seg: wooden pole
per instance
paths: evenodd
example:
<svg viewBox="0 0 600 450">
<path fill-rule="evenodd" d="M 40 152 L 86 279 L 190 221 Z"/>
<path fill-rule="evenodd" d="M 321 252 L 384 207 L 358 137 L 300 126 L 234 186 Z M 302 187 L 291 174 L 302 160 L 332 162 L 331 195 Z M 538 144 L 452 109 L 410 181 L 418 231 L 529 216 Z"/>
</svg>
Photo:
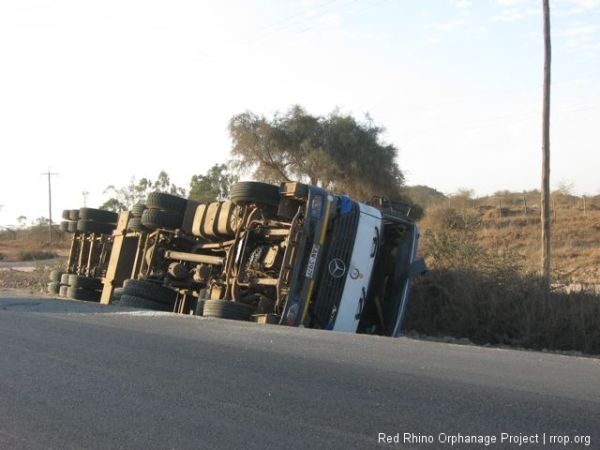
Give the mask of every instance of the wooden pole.
<svg viewBox="0 0 600 450">
<path fill-rule="evenodd" d="M 551 72 L 551 48 L 550 25 L 550 13 L 549 0 L 543 0 L 543 21 L 544 43 L 543 98 L 542 151 L 542 194 L 541 198 L 542 246 L 542 277 L 545 294 L 547 299 L 550 291 L 551 273 L 551 229 L 550 206 L 550 94 Z"/>
</svg>

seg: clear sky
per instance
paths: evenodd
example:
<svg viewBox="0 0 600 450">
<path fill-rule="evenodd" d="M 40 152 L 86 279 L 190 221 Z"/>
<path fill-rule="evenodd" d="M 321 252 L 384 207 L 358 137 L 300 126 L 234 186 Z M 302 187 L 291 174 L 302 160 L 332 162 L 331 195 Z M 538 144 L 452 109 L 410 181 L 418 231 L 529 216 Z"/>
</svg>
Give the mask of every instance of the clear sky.
<svg viewBox="0 0 600 450">
<path fill-rule="evenodd" d="M 541 177 L 541 120 L 543 52 L 541 0 L 166 0 L 1 0 L 0 5 L 0 150 L 0 226 L 13 225 L 22 214 L 30 221 L 48 214 L 48 171 L 52 172 L 53 221 L 59 221 L 61 211 L 85 205 L 97 207 L 109 197 L 103 193 L 108 185 L 127 186 L 133 177 L 155 179 L 163 169 L 177 186 L 188 188 L 191 177 L 227 160 L 231 145 L 226 126 L 233 115 L 249 110 L 269 117 L 299 103 L 310 113 L 324 116 L 336 108 L 362 119 L 366 113 L 387 130 L 384 139 L 399 149 L 398 162 L 410 185 L 424 184 L 448 194 L 467 187 L 480 196 L 503 190 L 519 191 L 539 188 Z M 555 0 L 551 2 L 553 69 L 551 132 L 552 184 L 572 183 L 576 194 L 600 194 L 600 0 Z"/>
</svg>

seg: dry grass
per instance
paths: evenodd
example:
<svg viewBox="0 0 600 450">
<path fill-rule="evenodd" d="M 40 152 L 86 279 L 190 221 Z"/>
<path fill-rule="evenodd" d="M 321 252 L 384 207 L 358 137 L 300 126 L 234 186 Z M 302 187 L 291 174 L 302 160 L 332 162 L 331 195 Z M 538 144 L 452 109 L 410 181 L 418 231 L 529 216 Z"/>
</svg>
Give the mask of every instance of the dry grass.
<svg viewBox="0 0 600 450">
<path fill-rule="evenodd" d="M 441 207 L 431 209 L 420 223 L 422 235 L 422 246 L 424 254 L 431 255 L 427 248 L 431 234 L 445 228 L 463 229 L 468 228 L 472 232 L 469 237 L 477 247 L 489 252 L 495 252 L 501 255 L 509 255 L 512 263 L 517 265 L 525 272 L 536 272 L 541 264 L 541 227 L 539 214 L 536 210 L 525 215 L 522 210 L 504 208 L 502 216 L 497 209 L 482 207 L 476 210 L 459 211 Z M 586 218 L 579 209 L 565 210 L 557 210 L 552 223 L 551 238 L 552 242 L 552 261 L 555 283 L 565 283 L 565 275 L 571 283 L 597 283 L 600 278 L 600 210 L 587 211 Z"/>
<path fill-rule="evenodd" d="M 70 243 L 70 235 L 67 233 L 61 233 L 57 231 L 50 242 L 48 236 L 47 231 L 41 232 L 41 230 L 22 230 L 17 232 L 9 230 L 0 232 L 0 261 L 9 262 L 34 261 L 41 261 L 56 257 L 60 254 L 64 254 L 69 249 Z"/>
</svg>

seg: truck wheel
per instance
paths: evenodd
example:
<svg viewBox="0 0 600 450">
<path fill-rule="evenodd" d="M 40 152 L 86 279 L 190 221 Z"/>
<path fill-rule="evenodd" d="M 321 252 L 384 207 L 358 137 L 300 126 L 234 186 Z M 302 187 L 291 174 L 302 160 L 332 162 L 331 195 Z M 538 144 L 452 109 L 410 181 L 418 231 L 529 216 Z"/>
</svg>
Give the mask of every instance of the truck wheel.
<svg viewBox="0 0 600 450">
<path fill-rule="evenodd" d="M 137 203 L 132 206 L 131 211 L 131 216 L 134 217 L 140 218 L 142 215 L 143 211 L 147 209 L 147 208 L 146 204 L 142 203 Z"/>
<path fill-rule="evenodd" d="M 59 282 L 55 281 L 51 281 L 53 282 L 48 283 L 47 289 L 48 293 L 57 295 L 59 292 L 61 286 Z"/>
<path fill-rule="evenodd" d="M 61 285 L 59 289 L 59 291 L 58 295 L 61 297 L 67 297 L 67 293 L 69 286 L 65 285 Z"/>
<path fill-rule="evenodd" d="M 126 294 L 123 294 L 120 298 L 119 305 L 123 307 L 129 307 L 145 309 L 160 311 L 172 311 L 172 308 L 162 303 L 157 302 L 144 298 Z"/>
<path fill-rule="evenodd" d="M 59 226 L 59 230 L 65 232 L 69 231 L 68 230 L 69 221 L 68 220 L 64 220 L 60 222 Z"/>
<path fill-rule="evenodd" d="M 251 314 L 255 311 L 255 307 L 250 305 L 229 300 L 213 299 L 209 299 L 204 302 L 202 315 L 206 317 L 211 317 L 235 320 L 240 320 L 244 321 L 249 320 Z"/>
<path fill-rule="evenodd" d="M 69 210 L 69 220 L 76 221 L 79 219 L 79 209 L 75 209 L 73 210 Z"/>
<path fill-rule="evenodd" d="M 77 222 L 77 231 L 86 233 L 105 234 L 111 234 L 115 230 L 116 226 L 115 224 L 89 220 L 85 219 L 79 219 Z"/>
<path fill-rule="evenodd" d="M 123 290 L 123 295 L 127 295 L 137 297 L 141 297 L 150 300 L 154 302 L 161 303 L 169 307 L 173 306 L 176 299 L 176 292 L 168 288 L 150 281 L 129 279 L 124 283 Z"/>
<path fill-rule="evenodd" d="M 77 288 L 81 288 L 95 290 L 101 290 L 103 287 L 102 279 L 95 277 L 90 277 L 82 276 L 74 274 L 70 274 L 68 280 L 69 280 L 68 284 L 73 287 Z"/>
<path fill-rule="evenodd" d="M 144 226 L 141 221 L 141 217 L 133 217 L 128 220 L 127 227 L 127 229 L 131 231 L 143 232 L 147 232 L 151 231 L 148 227 Z"/>
<path fill-rule="evenodd" d="M 244 206 L 253 203 L 265 204 L 277 207 L 280 201 L 279 187 L 270 184 L 257 182 L 238 182 L 231 188 L 231 200 L 235 205 Z"/>
<path fill-rule="evenodd" d="M 146 202 L 146 207 L 149 209 L 162 210 L 175 212 L 183 215 L 187 206 L 187 199 L 174 195 L 161 192 L 153 192 L 148 195 Z"/>
<path fill-rule="evenodd" d="M 141 219 L 141 224 L 149 228 L 154 229 L 158 228 L 173 229 L 181 228 L 183 220 L 183 215 L 177 212 L 165 210 L 151 209 L 146 209 L 143 213 Z"/>
<path fill-rule="evenodd" d="M 95 302 L 99 302 L 101 297 L 101 292 L 87 289 L 80 288 L 76 288 L 71 286 L 67 289 L 66 296 L 68 298 L 77 300 Z"/>
<path fill-rule="evenodd" d="M 123 288 L 121 287 L 117 287 L 119 288 L 114 288 L 111 300 L 113 301 L 111 302 L 119 302 L 120 300 L 123 295 Z"/>
<path fill-rule="evenodd" d="M 77 220 L 69 220 L 67 224 L 67 231 L 71 233 L 75 233 L 77 230 Z"/>
<path fill-rule="evenodd" d="M 49 277 L 50 281 L 54 281 L 59 282 L 61 281 L 61 278 L 64 273 L 64 271 L 58 270 L 52 270 Z"/>
<path fill-rule="evenodd" d="M 90 208 L 82 207 L 79 211 L 79 219 L 85 219 L 100 222 L 115 224 L 118 219 L 118 214 L 112 211 Z"/>
<path fill-rule="evenodd" d="M 69 280 L 70 274 L 66 273 L 62 273 L 60 279 L 60 284 L 65 285 L 69 285 Z"/>
<path fill-rule="evenodd" d="M 70 218 L 70 210 L 63 210 L 61 216 L 63 220 L 69 220 Z"/>
</svg>

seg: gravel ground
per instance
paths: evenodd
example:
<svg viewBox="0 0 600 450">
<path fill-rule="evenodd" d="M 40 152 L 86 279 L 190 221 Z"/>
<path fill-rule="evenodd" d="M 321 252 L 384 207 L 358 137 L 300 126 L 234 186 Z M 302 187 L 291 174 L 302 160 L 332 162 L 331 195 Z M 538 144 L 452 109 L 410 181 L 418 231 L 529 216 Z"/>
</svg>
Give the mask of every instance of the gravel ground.
<svg viewBox="0 0 600 450">
<path fill-rule="evenodd" d="M 50 280 L 49 276 L 52 269 L 48 268 L 37 268 L 30 271 L 26 271 L 9 268 L 7 269 L 0 270 L 0 289 L 5 290 L 17 290 L 32 294 L 36 294 L 47 293 L 47 286 Z"/>
</svg>

